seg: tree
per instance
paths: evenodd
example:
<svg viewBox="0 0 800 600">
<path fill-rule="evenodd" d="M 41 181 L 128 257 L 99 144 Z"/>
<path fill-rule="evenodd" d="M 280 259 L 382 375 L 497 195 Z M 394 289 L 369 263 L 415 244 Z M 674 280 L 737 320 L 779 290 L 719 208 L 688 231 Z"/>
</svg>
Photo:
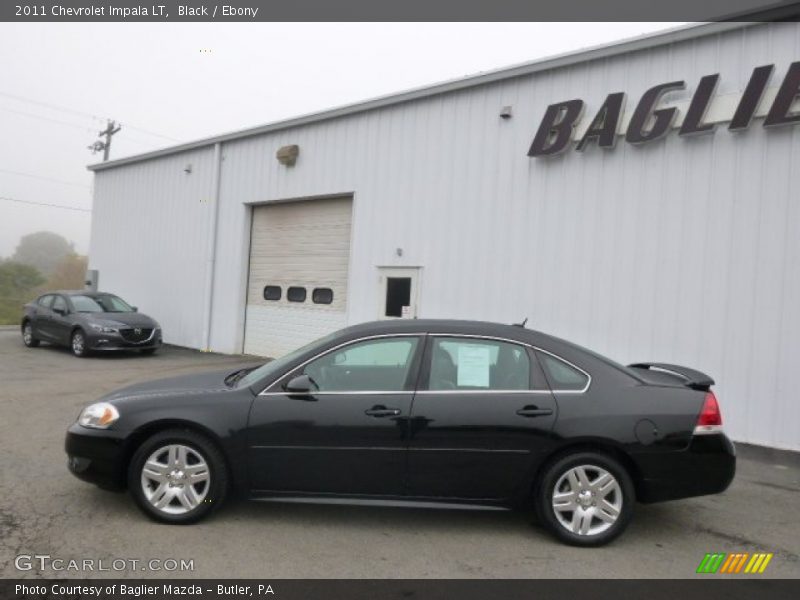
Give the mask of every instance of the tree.
<svg viewBox="0 0 800 600">
<path fill-rule="evenodd" d="M 10 324 L 19 323 L 22 313 L 22 306 L 25 302 L 30 301 L 35 294 L 35 289 L 45 281 L 37 269 L 28 265 L 3 260 L 0 264 L 0 324 Z"/>
<path fill-rule="evenodd" d="M 85 280 L 88 258 L 72 252 L 66 256 L 58 263 L 44 286 L 45 290 L 54 290 L 65 289 L 63 290 L 83 289 Z"/>
<path fill-rule="evenodd" d="M 11 260 L 15 262 L 31 266 L 35 268 L 46 277 L 51 275 L 58 264 L 68 255 L 74 253 L 72 245 L 61 235 L 47 231 L 40 231 L 22 237 Z"/>
</svg>

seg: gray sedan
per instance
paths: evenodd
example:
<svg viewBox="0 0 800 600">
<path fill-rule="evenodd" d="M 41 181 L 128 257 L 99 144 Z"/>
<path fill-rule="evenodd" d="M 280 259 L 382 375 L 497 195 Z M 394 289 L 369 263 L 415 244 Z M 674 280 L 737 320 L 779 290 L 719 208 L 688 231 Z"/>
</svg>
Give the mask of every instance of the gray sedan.
<svg viewBox="0 0 800 600">
<path fill-rule="evenodd" d="M 136 309 L 114 294 L 82 291 L 59 291 L 44 294 L 24 306 L 24 314 L 20 325 L 24 344 L 29 347 L 37 347 L 42 341 L 69 347 L 75 356 L 82 357 L 94 351 L 125 351 L 136 350 L 146 354 L 152 354 L 161 346 L 162 338 L 160 325 L 149 316 L 139 313 Z"/>
</svg>

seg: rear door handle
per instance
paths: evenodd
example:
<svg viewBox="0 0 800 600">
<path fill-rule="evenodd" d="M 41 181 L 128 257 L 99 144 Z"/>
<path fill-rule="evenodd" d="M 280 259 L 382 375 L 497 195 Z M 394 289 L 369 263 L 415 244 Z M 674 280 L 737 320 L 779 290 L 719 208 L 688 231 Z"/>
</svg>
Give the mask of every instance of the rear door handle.
<svg viewBox="0 0 800 600">
<path fill-rule="evenodd" d="M 552 415 L 553 414 L 553 410 L 549 408 L 541 408 L 541 409 L 534 405 L 528 405 L 516 411 L 517 415 L 525 417 L 532 417 Z"/>
<path fill-rule="evenodd" d="M 381 417 L 394 416 L 400 415 L 401 410 L 394 408 L 388 408 L 382 405 L 376 405 L 369 409 L 365 410 L 365 414 L 369 416 L 377 417 Z"/>
</svg>

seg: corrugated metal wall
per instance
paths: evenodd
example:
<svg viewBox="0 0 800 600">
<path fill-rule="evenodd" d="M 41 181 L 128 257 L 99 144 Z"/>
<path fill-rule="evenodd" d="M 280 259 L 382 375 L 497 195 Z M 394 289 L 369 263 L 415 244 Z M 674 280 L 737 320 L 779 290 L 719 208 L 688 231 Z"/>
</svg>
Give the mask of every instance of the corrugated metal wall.
<svg viewBox="0 0 800 600">
<path fill-rule="evenodd" d="M 212 348 L 230 352 L 241 350 L 246 286 L 249 203 L 352 192 L 354 196 L 348 315 L 349 323 L 375 319 L 378 303 L 377 265 L 423 266 L 419 316 L 476 318 L 513 322 L 529 316 L 529 326 L 582 343 L 623 362 L 652 359 L 689 365 L 714 375 L 729 430 L 737 440 L 800 450 L 800 405 L 792 395 L 793 371 L 800 361 L 800 277 L 800 212 L 796 171 L 800 148 L 800 129 L 789 127 L 765 131 L 757 119 L 748 131 L 734 134 L 720 126 L 715 134 L 686 140 L 671 134 L 666 140 L 642 147 L 621 143 L 610 153 L 595 148 L 543 161 L 525 155 L 547 104 L 576 97 L 586 100 L 590 117 L 609 92 L 626 91 L 631 104 L 651 85 L 684 78 L 688 89 L 670 99 L 688 99 L 702 75 L 720 72 L 719 94 L 742 91 L 754 67 L 776 62 L 773 85 L 800 56 L 800 25 L 787 23 L 762 25 L 569 67 L 361 114 L 223 144 L 217 271 L 213 300 Z M 99 172 L 91 264 L 100 269 L 103 288 L 120 260 L 104 257 L 111 240 L 97 237 L 104 223 L 114 231 L 125 224 L 124 216 L 137 195 L 115 189 L 125 180 L 163 199 L 156 174 L 161 168 L 176 170 L 186 159 L 180 156 Z M 164 242 L 163 270 L 187 268 L 185 242 L 178 238 L 173 246 Z M 300 144 L 297 166 L 286 169 L 275 160 L 275 150 L 284 144 Z M 149 204 L 154 219 L 171 219 L 164 201 Z M 503 105 L 513 105 L 513 119 L 497 118 Z M 101 207 L 107 200 L 127 207 L 121 212 Z M 132 276 L 128 290 L 138 293 L 142 285 Z M 177 286 L 175 298 L 186 299 L 184 286 Z"/>
<path fill-rule="evenodd" d="M 209 231 L 213 210 L 213 147 L 102 172 L 96 176 L 90 250 L 90 268 L 99 270 L 99 289 L 116 293 L 159 321 L 163 327 L 166 342 L 196 348 L 203 347 L 203 315 L 208 297 L 206 280 L 211 248 Z M 183 171 L 190 164 L 192 173 Z"/>
</svg>

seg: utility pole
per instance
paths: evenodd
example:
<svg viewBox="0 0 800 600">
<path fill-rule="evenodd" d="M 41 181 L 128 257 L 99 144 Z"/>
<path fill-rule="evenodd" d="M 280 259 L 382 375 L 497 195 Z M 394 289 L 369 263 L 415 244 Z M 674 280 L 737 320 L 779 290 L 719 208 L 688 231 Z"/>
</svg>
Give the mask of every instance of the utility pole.
<svg viewBox="0 0 800 600">
<path fill-rule="evenodd" d="M 111 120 L 108 120 L 106 129 L 98 133 L 99 137 L 105 136 L 105 141 L 97 141 L 88 148 L 94 153 L 101 151 L 103 151 L 103 162 L 107 161 L 109 158 L 111 143 L 111 139 L 113 135 L 120 131 L 121 126 L 116 125 L 115 121 Z"/>
</svg>

